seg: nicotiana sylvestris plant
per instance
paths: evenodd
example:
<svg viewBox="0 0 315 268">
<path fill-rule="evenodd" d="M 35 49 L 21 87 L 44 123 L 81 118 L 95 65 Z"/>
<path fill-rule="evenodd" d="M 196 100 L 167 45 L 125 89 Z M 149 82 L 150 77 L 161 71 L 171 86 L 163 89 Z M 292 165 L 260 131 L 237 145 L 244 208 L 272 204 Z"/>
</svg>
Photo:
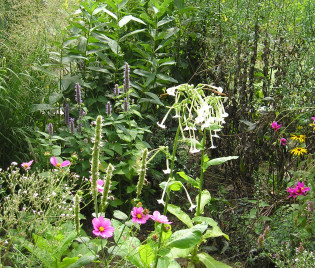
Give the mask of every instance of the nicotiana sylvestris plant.
<svg viewBox="0 0 315 268">
<path fill-rule="evenodd" d="M 194 85 L 183 84 L 178 86 L 167 89 L 167 94 L 175 97 L 174 104 L 170 107 L 162 121 L 158 125 L 162 128 L 167 128 L 165 124 L 167 117 L 174 113 L 173 118 L 177 118 L 179 123 L 175 138 L 169 178 L 167 182 L 161 183 L 163 190 L 162 198 L 158 202 L 164 205 L 164 215 L 166 215 L 167 211 L 173 214 L 185 224 L 189 229 L 179 231 L 176 238 L 181 237 L 187 239 L 188 242 L 179 245 L 175 243 L 176 250 L 172 250 L 166 255 L 175 258 L 185 256 L 191 260 L 190 266 L 200 261 L 204 263 L 207 267 L 217 267 L 216 264 L 223 268 L 227 266 L 214 260 L 211 256 L 206 253 L 198 253 L 198 246 L 207 238 L 222 236 L 229 240 L 229 237 L 222 232 L 218 225 L 212 218 L 203 216 L 205 207 L 210 202 L 211 198 L 209 191 L 203 188 L 203 180 L 204 172 L 211 166 L 221 164 L 229 160 L 238 158 L 238 156 L 223 157 L 210 160 L 205 151 L 207 134 L 209 134 L 211 144 L 210 149 L 216 148 L 214 144 L 214 138 L 218 137 L 218 133 L 222 128 L 225 122 L 224 118 L 229 115 L 225 112 L 223 103 L 226 97 L 222 97 L 222 89 L 209 85 L 204 84 Z M 177 145 L 180 140 L 181 135 L 181 140 L 190 144 L 190 153 L 196 153 L 201 151 L 201 167 L 200 178 L 194 179 L 188 176 L 183 172 L 177 172 L 185 181 L 198 190 L 198 194 L 196 198 L 196 205 L 194 205 L 183 183 L 175 179 L 174 172 L 174 164 Z M 190 202 L 190 210 L 196 208 L 195 217 L 191 219 L 180 207 L 169 203 L 171 191 L 179 191 L 182 187 L 186 193 L 188 201 Z M 160 267 L 159 256 L 162 256 L 163 248 L 160 237 L 158 251 L 156 255 L 154 267 Z M 199 238 L 194 240 L 192 237 L 197 231 Z M 220 95 L 216 95 L 211 92 L 219 92 Z M 170 239 L 174 239 L 175 232 Z M 198 132 L 203 134 L 199 137 Z M 208 90 L 209 94 L 205 94 Z"/>
</svg>

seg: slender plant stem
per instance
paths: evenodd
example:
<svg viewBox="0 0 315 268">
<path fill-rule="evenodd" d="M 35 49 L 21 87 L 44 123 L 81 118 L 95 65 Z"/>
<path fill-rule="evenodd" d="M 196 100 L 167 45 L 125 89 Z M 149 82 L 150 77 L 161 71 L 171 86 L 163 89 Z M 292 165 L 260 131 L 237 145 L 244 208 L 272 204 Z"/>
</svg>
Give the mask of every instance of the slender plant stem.
<svg viewBox="0 0 315 268">
<path fill-rule="evenodd" d="M 196 213 L 196 216 L 200 216 L 200 211 L 201 197 L 203 185 L 204 167 L 204 163 L 205 145 L 206 133 L 206 129 L 204 129 L 203 132 L 203 136 L 201 144 L 202 146 L 201 153 L 202 151 L 201 160 L 201 170 L 200 177 L 199 188 L 198 201 L 198 205 Z"/>
</svg>

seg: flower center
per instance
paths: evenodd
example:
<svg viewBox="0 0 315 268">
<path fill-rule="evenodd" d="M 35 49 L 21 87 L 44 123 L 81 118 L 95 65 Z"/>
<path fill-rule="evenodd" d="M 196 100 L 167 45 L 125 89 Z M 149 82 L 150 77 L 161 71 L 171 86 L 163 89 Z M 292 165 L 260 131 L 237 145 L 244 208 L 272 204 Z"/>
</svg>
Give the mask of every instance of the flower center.
<svg viewBox="0 0 315 268">
<path fill-rule="evenodd" d="M 302 191 L 305 189 L 302 187 L 301 190 Z"/>
<path fill-rule="evenodd" d="M 102 225 L 100 228 L 99 226 L 99 231 L 102 232 L 104 231 L 104 227 Z"/>
<path fill-rule="evenodd" d="M 139 219 L 143 218 L 142 217 L 142 216 L 139 212 L 137 215 L 138 220 Z"/>
<path fill-rule="evenodd" d="M 57 163 L 57 167 L 60 167 L 62 165 L 59 163 Z"/>
<path fill-rule="evenodd" d="M 27 168 L 29 166 L 26 164 L 24 164 L 24 168 Z"/>
</svg>

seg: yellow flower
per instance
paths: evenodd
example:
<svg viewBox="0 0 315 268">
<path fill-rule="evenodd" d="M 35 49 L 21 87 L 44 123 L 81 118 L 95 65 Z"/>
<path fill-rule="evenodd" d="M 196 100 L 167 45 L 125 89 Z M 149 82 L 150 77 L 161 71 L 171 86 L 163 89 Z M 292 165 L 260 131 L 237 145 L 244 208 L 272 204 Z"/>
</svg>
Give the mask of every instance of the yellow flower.
<svg viewBox="0 0 315 268">
<path fill-rule="evenodd" d="M 311 124 L 308 125 L 314 128 L 312 129 L 315 130 L 315 123 L 311 123 Z"/>
<path fill-rule="evenodd" d="M 290 152 L 295 155 L 299 155 L 297 156 L 302 155 L 304 155 L 302 154 L 307 153 L 307 149 L 298 147 L 295 148 L 290 151 Z"/>
<path fill-rule="evenodd" d="M 299 125 L 297 128 L 299 130 L 303 129 L 303 127 Z"/>
<path fill-rule="evenodd" d="M 299 136 L 299 140 L 301 143 L 305 142 L 306 136 L 307 135 L 301 135 Z"/>
<path fill-rule="evenodd" d="M 296 140 L 302 143 L 303 142 L 305 142 L 306 136 L 305 135 L 301 135 L 299 136 L 291 134 L 291 138 L 292 140 Z"/>
</svg>

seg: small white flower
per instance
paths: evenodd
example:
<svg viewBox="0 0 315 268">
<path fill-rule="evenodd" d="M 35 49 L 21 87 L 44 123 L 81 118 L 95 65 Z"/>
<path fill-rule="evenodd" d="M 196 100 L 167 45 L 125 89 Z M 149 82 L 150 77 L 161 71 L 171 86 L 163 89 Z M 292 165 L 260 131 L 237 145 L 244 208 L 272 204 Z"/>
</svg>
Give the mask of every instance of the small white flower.
<svg viewBox="0 0 315 268">
<path fill-rule="evenodd" d="M 50 201 L 50 198 L 45 199 L 48 201 Z"/>
<path fill-rule="evenodd" d="M 25 211 L 26 211 L 26 207 L 23 207 L 22 210 Z"/>
<path fill-rule="evenodd" d="M 21 193 L 26 194 L 27 194 L 27 191 L 25 190 Z"/>
<path fill-rule="evenodd" d="M 171 170 L 169 168 L 165 170 L 163 170 L 164 175 L 165 174 L 170 174 Z"/>
<path fill-rule="evenodd" d="M 156 201 L 159 202 L 157 203 L 164 205 L 165 205 L 165 202 L 161 199 L 160 199 Z"/>
<path fill-rule="evenodd" d="M 13 162 L 12 161 L 11 166 L 17 166 L 19 164 L 17 162 Z"/>
<path fill-rule="evenodd" d="M 33 197 L 35 197 L 35 199 L 38 195 L 38 193 L 34 193 Z"/>
<path fill-rule="evenodd" d="M 196 148 L 191 148 L 189 152 L 193 154 L 196 153 L 200 152 L 200 150 Z"/>
<path fill-rule="evenodd" d="M 6 241 L 5 239 L 4 244 L 6 244 L 7 246 L 8 242 L 7 239 Z"/>
<path fill-rule="evenodd" d="M 189 209 L 191 211 L 193 211 L 197 206 L 192 204 Z"/>
<path fill-rule="evenodd" d="M 54 192 L 53 191 L 51 195 L 53 196 L 56 196 L 56 193 Z"/>
</svg>

